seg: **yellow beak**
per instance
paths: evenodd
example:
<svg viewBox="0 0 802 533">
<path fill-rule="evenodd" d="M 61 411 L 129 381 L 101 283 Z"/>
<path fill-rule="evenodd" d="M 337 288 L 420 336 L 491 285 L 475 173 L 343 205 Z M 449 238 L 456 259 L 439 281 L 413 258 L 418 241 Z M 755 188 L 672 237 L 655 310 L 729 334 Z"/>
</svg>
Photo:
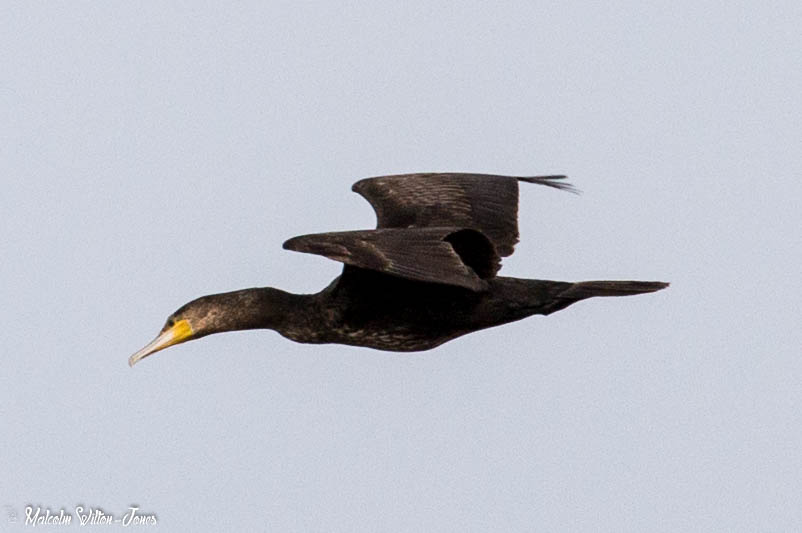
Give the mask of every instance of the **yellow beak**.
<svg viewBox="0 0 802 533">
<path fill-rule="evenodd" d="M 162 332 L 150 343 L 129 358 L 129 366 L 133 367 L 140 360 L 154 353 L 176 344 L 189 340 L 193 336 L 193 331 L 188 321 L 184 319 L 178 321 L 171 327 Z"/>
</svg>

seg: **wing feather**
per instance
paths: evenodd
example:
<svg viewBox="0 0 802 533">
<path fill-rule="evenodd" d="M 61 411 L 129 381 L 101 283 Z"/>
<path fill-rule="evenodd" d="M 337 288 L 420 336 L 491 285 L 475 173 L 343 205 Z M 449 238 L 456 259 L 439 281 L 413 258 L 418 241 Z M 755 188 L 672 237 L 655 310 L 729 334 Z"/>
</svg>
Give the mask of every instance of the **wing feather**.
<svg viewBox="0 0 802 533">
<path fill-rule="evenodd" d="M 483 174 L 447 173 L 423 173 L 386 176 L 363 179 L 354 184 L 352 189 L 364 197 L 373 207 L 377 216 L 377 228 L 457 227 L 475 229 L 485 234 L 495 247 L 499 256 L 510 256 L 518 239 L 518 182 L 534 183 L 558 189 L 576 192 L 572 185 L 562 181 L 566 176 L 517 177 Z"/>
<path fill-rule="evenodd" d="M 324 233 L 300 236 L 288 240 L 283 245 L 285 249 L 321 255 L 346 264 L 420 281 L 456 285 L 475 291 L 481 291 L 487 288 L 486 279 L 495 275 L 500 267 L 500 259 L 488 239 L 480 232 L 459 228 L 447 227 L 443 228 L 398 228 Z"/>
</svg>

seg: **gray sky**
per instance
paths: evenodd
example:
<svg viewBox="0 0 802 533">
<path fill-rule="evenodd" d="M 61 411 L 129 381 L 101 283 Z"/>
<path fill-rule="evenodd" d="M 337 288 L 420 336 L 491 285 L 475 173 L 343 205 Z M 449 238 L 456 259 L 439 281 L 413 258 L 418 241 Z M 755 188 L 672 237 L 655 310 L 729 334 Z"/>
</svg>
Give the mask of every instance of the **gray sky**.
<svg viewBox="0 0 802 533">
<path fill-rule="evenodd" d="M 798 2 L 686 2 L 654 7 L 639 3 L 426 3 L 225 3 L 42 3 L 5 4 L 0 24 L 1 333 L 0 418 L 5 444 L 0 453 L 0 530 L 23 530 L 25 505 L 72 512 L 77 504 L 120 515 L 132 504 L 158 516 L 158 531 L 800 531 L 802 525 L 802 337 L 799 333 L 802 249 L 802 105 L 802 8 Z M 202 294 L 267 285 L 298 292 L 316 292 L 340 272 L 336 262 L 281 250 L 283 240 L 300 233 L 372 227 L 375 215 L 349 187 L 357 178 L 398 172 L 451 170 L 516 174 L 567 173 L 584 194 L 579 197 L 533 186 L 521 191 L 521 245 L 505 262 L 504 275 L 546 279 L 634 279 L 671 281 L 671 289 L 654 295 L 583 302 L 559 313 L 473 334 L 426 353 L 392 354 L 350 347 L 296 345 L 268 330 L 218 335 L 170 349 L 129 370 L 126 357 L 150 340 L 175 308 Z"/>
</svg>

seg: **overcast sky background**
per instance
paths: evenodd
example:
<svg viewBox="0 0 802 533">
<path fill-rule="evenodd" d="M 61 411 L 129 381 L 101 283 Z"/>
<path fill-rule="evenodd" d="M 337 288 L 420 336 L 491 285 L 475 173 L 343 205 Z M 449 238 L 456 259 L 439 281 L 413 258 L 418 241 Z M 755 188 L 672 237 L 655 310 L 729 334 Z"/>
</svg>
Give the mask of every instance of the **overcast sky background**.
<svg viewBox="0 0 802 533">
<path fill-rule="evenodd" d="M 0 452 L 0 530 L 23 530 L 25 505 L 72 512 L 77 504 L 120 516 L 131 504 L 157 516 L 159 531 L 802 531 L 802 336 L 800 332 L 802 193 L 802 7 L 799 2 L 607 3 L 387 3 L 17 3 L 5 3 L 0 18 L 0 325 L 0 419 L 4 443 Z M 217 335 L 169 349 L 130 369 L 126 358 L 154 337 L 171 311 L 199 295 L 267 284 L 296 292 L 317 292 L 339 273 L 339 263 L 281 250 L 282 241 L 297 234 L 373 227 L 373 211 L 349 186 L 361 177 L 404 172 L 458 170 L 513 174 L 567 173 L 584 194 L 577 196 L 530 185 L 521 191 L 519 248 L 505 263 L 504 275 L 559 280 L 634 279 L 671 281 L 670 290 L 639 297 L 585 301 L 559 313 L 473 334 L 426 353 L 394 354 L 350 347 L 299 345 L 269 330 Z"/>
</svg>

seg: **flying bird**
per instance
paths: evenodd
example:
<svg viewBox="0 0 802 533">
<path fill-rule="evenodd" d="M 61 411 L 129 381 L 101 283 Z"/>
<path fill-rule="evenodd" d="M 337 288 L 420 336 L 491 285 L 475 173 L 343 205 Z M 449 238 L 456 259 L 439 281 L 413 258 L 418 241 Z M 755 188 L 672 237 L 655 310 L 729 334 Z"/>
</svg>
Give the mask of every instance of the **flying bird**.
<svg viewBox="0 0 802 533">
<path fill-rule="evenodd" d="M 248 289 L 199 297 L 181 307 L 169 317 L 156 339 L 129 358 L 130 366 L 164 348 L 211 334 L 239 330 L 271 328 L 290 340 L 303 343 L 335 343 L 403 352 L 428 350 L 463 335 L 536 315 L 548 315 L 581 300 L 598 296 L 622 296 L 653 292 L 667 287 L 667 283 L 652 281 L 592 281 L 570 282 L 497 277 L 502 258 L 511 255 L 519 237 L 517 220 L 519 183 L 535 184 L 576 192 L 561 176 L 518 177 L 459 173 L 420 173 L 366 178 L 351 187 L 371 204 L 377 215 L 377 229 L 312 234 L 291 238 L 282 245 L 285 249 L 320 255 L 345 264 L 341 274 L 316 294 L 294 294 L 270 287 Z"/>
</svg>

